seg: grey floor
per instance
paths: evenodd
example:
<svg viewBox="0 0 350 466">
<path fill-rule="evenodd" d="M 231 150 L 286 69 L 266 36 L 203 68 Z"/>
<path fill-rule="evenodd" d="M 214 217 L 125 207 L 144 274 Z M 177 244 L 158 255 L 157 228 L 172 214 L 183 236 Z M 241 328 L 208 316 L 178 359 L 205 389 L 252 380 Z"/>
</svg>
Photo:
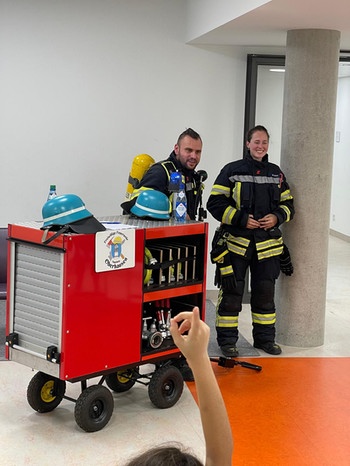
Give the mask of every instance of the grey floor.
<svg viewBox="0 0 350 466">
<path fill-rule="evenodd" d="M 74 421 L 74 403 L 64 399 L 52 413 L 42 414 L 34 412 L 27 403 L 26 392 L 28 384 L 34 374 L 31 369 L 11 361 L 0 361 L 0 464 L 26 465 L 42 466 L 47 465 L 106 465 L 123 466 L 130 455 L 149 446 L 171 440 L 175 440 L 192 447 L 193 451 L 203 459 L 204 443 L 198 409 L 187 387 L 177 404 L 172 408 L 163 410 L 154 408 L 149 399 L 146 387 L 135 385 L 129 392 L 113 395 L 115 405 L 112 418 L 105 428 L 98 432 L 89 434 L 82 431 Z M 350 314 L 348 308 L 350 300 L 350 243 L 335 237 L 330 237 L 326 314 L 326 328 L 324 345 L 316 348 L 296 348 L 283 346 L 283 353 L 281 357 L 350 357 Z M 251 342 L 251 325 L 249 308 L 245 305 L 240 318 L 240 331 L 247 341 Z M 73 397 L 79 395 L 80 384 L 68 384 L 67 393 Z M 217 292 L 208 292 L 208 298 L 215 300 Z M 267 357 L 265 353 L 260 352 L 261 356 Z"/>
</svg>

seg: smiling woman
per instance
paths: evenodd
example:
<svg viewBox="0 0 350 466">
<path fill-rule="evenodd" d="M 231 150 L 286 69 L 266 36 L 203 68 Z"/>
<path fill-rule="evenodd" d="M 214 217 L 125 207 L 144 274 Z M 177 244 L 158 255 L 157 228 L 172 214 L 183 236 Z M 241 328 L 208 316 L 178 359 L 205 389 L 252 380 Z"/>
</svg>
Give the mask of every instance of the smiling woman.
<svg viewBox="0 0 350 466">
<path fill-rule="evenodd" d="M 262 127 L 258 129 L 260 127 L 256 127 L 248 132 L 246 146 L 250 153 L 250 154 L 254 160 L 261 161 L 267 153 L 269 146 L 269 135 L 266 129 Z"/>
<path fill-rule="evenodd" d="M 282 233 L 279 229 L 280 225 L 291 220 L 294 215 L 293 197 L 283 173 L 278 165 L 268 162 L 269 133 L 264 126 L 258 125 L 248 131 L 246 141 L 247 152 L 243 159 L 228 163 L 221 170 L 215 181 L 207 203 L 207 209 L 220 224 L 213 238 L 211 256 L 212 262 L 217 265 L 216 282 L 220 288 L 217 309 L 216 324 L 217 340 L 223 354 L 228 357 L 237 357 L 239 353 L 237 348 L 238 332 L 238 320 L 242 307 L 246 275 L 249 268 L 251 274 L 251 310 L 253 322 L 253 334 L 254 346 L 272 355 L 280 355 L 281 349 L 275 342 L 275 332 L 276 312 L 274 300 L 275 284 L 280 272 L 280 256 L 283 251 Z"/>
</svg>

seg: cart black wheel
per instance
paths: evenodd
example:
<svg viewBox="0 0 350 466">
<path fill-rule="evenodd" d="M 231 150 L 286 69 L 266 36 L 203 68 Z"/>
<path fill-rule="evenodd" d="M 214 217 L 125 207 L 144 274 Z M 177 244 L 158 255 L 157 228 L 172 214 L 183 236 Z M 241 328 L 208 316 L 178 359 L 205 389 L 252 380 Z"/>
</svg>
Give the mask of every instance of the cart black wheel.
<svg viewBox="0 0 350 466">
<path fill-rule="evenodd" d="M 162 409 L 172 407 L 178 400 L 182 394 L 184 383 L 182 375 L 177 367 L 170 365 L 168 366 L 164 366 L 157 369 L 152 376 L 148 388 L 149 397 L 152 403 L 157 407 Z"/>
<path fill-rule="evenodd" d="M 30 406 L 36 411 L 42 413 L 49 412 L 55 409 L 61 402 L 65 393 L 66 387 L 66 382 L 57 378 L 51 376 L 42 372 L 38 372 L 31 380 L 27 389 L 27 399 Z"/>
<path fill-rule="evenodd" d="M 116 392 L 123 392 L 127 391 L 133 387 L 136 381 L 135 377 L 138 373 L 132 369 L 127 369 L 129 370 L 120 371 L 107 375 L 105 380 L 108 387 L 112 390 Z"/>
<path fill-rule="evenodd" d="M 93 432 L 101 430 L 109 421 L 112 415 L 114 407 L 114 401 L 111 392 L 105 387 L 101 385 L 94 385 L 85 389 L 78 398 L 75 407 L 75 419 L 77 424 L 86 432 Z"/>
</svg>

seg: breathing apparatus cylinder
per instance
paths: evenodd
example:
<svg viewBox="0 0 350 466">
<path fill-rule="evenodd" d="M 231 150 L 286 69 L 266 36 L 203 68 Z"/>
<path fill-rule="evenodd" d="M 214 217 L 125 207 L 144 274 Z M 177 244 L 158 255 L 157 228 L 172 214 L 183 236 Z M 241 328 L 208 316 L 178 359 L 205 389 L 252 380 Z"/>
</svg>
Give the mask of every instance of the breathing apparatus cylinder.
<svg viewBox="0 0 350 466">
<path fill-rule="evenodd" d="M 133 158 L 133 160 L 130 171 L 128 181 L 125 197 L 125 201 L 130 200 L 131 195 L 136 186 L 150 166 L 156 162 L 150 155 L 146 154 L 139 154 Z"/>
</svg>

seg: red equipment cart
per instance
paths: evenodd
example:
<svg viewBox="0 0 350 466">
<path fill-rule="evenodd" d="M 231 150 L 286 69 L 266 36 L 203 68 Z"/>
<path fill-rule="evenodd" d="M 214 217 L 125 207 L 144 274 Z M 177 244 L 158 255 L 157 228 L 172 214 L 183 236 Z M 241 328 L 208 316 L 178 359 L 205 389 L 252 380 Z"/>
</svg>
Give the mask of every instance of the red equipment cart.
<svg viewBox="0 0 350 466">
<path fill-rule="evenodd" d="M 75 422 L 86 432 L 100 431 L 108 422 L 115 408 L 112 392 L 128 391 L 136 382 L 147 385 L 150 400 L 158 408 L 172 407 L 182 395 L 183 379 L 178 368 L 182 355 L 172 341 L 168 326 L 170 317 L 181 311 L 199 306 L 203 320 L 205 316 L 207 246 L 208 223 L 203 222 L 187 222 L 183 224 L 132 219 L 127 216 L 98 219 L 102 222 L 109 221 L 106 232 L 86 235 L 68 233 L 59 236 L 47 245 L 42 244 L 41 222 L 10 224 L 8 228 L 8 278 L 6 320 L 6 358 L 32 368 L 37 371 L 27 387 L 27 401 L 33 409 L 41 413 L 53 411 L 64 398 L 75 402 Z M 81 382 L 81 394 L 76 400 L 66 395 L 66 382 Z M 156 260 L 151 252 L 161 250 L 163 261 Z M 141 373 L 140 367 L 150 363 L 151 371 Z M 99 383 L 88 386 L 88 380 L 97 377 Z"/>
</svg>

